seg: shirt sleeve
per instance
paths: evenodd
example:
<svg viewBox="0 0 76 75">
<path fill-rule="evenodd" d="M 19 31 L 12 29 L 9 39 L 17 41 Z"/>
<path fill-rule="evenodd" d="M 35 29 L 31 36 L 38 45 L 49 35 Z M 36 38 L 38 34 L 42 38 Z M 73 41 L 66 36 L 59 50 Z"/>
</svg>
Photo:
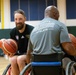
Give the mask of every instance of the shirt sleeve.
<svg viewBox="0 0 76 75">
<path fill-rule="evenodd" d="M 28 50 L 33 50 L 33 46 L 31 42 L 31 40 L 29 40 L 28 45 L 27 51 Z"/>
<path fill-rule="evenodd" d="M 70 38 L 68 34 L 68 30 L 66 26 L 63 24 L 62 24 L 61 28 L 60 37 L 60 41 L 61 43 L 66 42 L 71 42 Z"/>
</svg>

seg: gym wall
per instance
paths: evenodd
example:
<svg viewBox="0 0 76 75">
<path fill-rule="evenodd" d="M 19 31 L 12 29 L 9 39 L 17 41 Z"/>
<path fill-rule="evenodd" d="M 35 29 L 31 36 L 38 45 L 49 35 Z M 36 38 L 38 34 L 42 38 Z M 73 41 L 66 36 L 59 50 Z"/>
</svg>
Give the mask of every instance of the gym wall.
<svg viewBox="0 0 76 75">
<path fill-rule="evenodd" d="M 11 29 L 0 29 L 0 39 L 6 38 L 7 40 L 10 36 L 10 34 L 9 36 L 10 32 Z M 68 26 L 67 29 L 68 27 L 68 32 L 74 35 L 75 37 L 76 35 L 76 26 Z M 2 52 L 2 51 L 0 48 L 0 56 Z"/>
</svg>

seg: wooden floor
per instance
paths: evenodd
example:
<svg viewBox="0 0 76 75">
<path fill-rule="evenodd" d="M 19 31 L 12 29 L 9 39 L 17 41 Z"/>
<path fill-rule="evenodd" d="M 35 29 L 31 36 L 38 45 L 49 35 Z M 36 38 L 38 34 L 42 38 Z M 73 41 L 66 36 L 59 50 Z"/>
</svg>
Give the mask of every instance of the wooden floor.
<svg viewBox="0 0 76 75">
<path fill-rule="evenodd" d="M 0 57 L 0 75 L 2 75 L 3 72 L 6 67 L 9 63 L 9 60 L 4 58 L 5 57 Z"/>
<path fill-rule="evenodd" d="M 3 57 L 0 57 L 0 75 L 2 75 L 3 72 L 6 67 L 9 63 L 9 60 Z M 75 73 L 75 75 L 76 75 L 76 74 Z"/>
</svg>

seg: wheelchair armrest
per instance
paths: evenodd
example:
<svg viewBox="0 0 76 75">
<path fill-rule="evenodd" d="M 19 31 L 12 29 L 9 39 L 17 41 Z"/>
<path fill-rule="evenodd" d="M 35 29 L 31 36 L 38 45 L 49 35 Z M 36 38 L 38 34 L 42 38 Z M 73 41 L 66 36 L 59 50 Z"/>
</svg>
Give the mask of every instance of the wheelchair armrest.
<svg viewBox="0 0 76 75">
<path fill-rule="evenodd" d="M 32 64 L 30 65 L 35 66 L 61 66 L 61 62 L 32 62 Z"/>
</svg>

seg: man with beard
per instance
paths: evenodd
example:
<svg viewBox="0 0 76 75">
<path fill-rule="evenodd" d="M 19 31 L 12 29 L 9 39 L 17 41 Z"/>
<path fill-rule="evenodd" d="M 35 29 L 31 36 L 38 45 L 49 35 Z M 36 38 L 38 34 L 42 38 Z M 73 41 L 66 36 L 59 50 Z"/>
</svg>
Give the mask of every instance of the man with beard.
<svg viewBox="0 0 76 75">
<path fill-rule="evenodd" d="M 11 75 L 19 75 L 20 71 L 24 68 L 25 64 L 26 62 L 27 64 L 26 57 L 26 52 L 29 38 L 31 32 L 34 27 L 27 24 L 25 24 L 26 19 L 25 14 L 23 10 L 20 9 L 14 12 L 14 19 L 16 26 L 16 27 L 11 30 L 10 34 L 10 38 L 15 40 L 16 41 L 18 45 L 18 49 L 16 54 L 14 56 L 10 55 L 8 56 L 10 56 L 11 70 Z"/>
</svg>

